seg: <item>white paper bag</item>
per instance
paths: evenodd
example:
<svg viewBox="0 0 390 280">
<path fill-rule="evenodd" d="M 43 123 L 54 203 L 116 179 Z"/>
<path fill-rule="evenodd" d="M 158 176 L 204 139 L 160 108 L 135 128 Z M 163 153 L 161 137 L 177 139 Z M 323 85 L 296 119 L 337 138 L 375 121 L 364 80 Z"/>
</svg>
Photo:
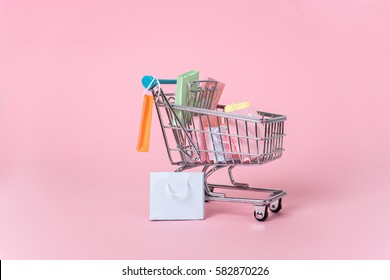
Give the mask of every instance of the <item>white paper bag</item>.
<svg viewBox="0 0 390 280">
<path fill-rule="evenodd" d="M 159 172 L 157 173 L 151 173 L 150 182 L 150 220 L 181 220 L 204 219 L 204 172 Z"/>
</svg>

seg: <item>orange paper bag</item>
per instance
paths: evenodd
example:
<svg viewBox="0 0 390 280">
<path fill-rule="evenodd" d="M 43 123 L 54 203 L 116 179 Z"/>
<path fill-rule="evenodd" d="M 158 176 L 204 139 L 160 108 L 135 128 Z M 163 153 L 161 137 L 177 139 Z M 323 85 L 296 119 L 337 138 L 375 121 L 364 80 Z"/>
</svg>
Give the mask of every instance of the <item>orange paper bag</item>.
<svg viewBox="0 0 390 280">
<path fill-rule="evenodd" d="M 151 95 L 144 95 L 144 99 L 143 104 L 141 119 L 139 133 L 137 148 L 138 153 L 139 152 L 148 152 L 149 150 L 150 133 L 151 129 L 152 112 L 153 96 Z"/>
</svg>

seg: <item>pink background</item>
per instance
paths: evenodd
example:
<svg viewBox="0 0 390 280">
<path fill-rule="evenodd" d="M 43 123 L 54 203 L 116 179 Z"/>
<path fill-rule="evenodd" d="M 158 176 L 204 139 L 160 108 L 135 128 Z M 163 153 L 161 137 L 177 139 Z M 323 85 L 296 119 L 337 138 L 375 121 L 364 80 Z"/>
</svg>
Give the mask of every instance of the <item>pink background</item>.
<svg viewBox="0 0 390 280">
<path fill-rule="evenodd" d="M 0 259 L 390 259 L 390 193 L 389 104 L 390 84 L 390 2 L 385 0 L 343 0 L 322 1 L 296 0 L 228 1 L 196 1 L 189 5 L 182 1 L 91 1 L 22 1 L 0 0 Z M 192 68 L 227 83 L 221 102 L 226 103 L 249 100 L 260 109 L 288 115 L 286 151 L 281 160 L 259 167 L 237 168 L 237 179 L 261 186 L 280 187 L 289 192 L 280 215 L 271 215 L 266 223 L 255 222 L 251 204 L 207 203 L 205 221 L 169 222 L 148 222 L 149 173 L 153 171 L 172 171 L 164 149 L 155 113 L 153 123 L 150 153 L 135 152 L 142 100 L 141 77 L 148 74 L 163 78 L 172 78 Z"/>
</svg>

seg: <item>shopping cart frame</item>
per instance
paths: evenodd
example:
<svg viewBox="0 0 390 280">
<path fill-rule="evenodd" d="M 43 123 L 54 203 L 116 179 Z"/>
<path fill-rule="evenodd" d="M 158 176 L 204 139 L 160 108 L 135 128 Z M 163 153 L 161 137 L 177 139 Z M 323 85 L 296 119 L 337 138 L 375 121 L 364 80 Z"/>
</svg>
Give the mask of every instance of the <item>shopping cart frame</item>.
<svg viewBox="0 0 390 280">
<path fill-rule="evenodd" d="M 265 221 L 268 217 L 268 208 L 271 212 L 278 213 L 282 208 L 282 197 L 288 194 L 284 190 L 251 187 L 246 183 L 240 183 L 235 181 L 232 171 L 236 166 L 261 165 L 281 158 L 283 150 L 284 124 L 287 116 L 265 112 L 257 111 L 259 117 L 246 116 L 223 112 L 225 105 L 218 105 L 218 110 L 210 110 L 206 108 L 207 104 L 200 104 L 198 96 L 202 94 L 213 95 L 216 87 L 204 88 L 202 84 L 215 81 L 197 81 L 189 85 L 191 95 L 193 99 L 189 102 L 191 106 L 175 105 L 175 93 L 166 93 L 161 89 L 161 84 L 175 84 L 177 80 L 158 80 L 154 78 L 149 84 L 143 86 L 153 94 L 155 105 L 170 164 L 179 166 L 174 172 L 180 172 L 193 168 L 203 166 L 205 201 L 216 201 L 254 204 L 254 217 L 259 221 Z M 218 151 L 206 148 L 202 149 L 196 137 L 198 133 L 212 140 L 224 137 L 231 142 L 234 138 L 238 144 L 248 142 L 248 152 L 240 148 L 235 152 L 222 149 Z M 227 168 L 231 185 L 208 183 L 209 177 L 217 171 L 223 168 Z M 215 192 L 215 189 L 237 190 L 260 193 L 266 193 L 265 197 L 257 198 L 230 196 L 223 192 Z M 203 118 L 210 124 L 211 117 L 217 120 L 219 129 L 215 131 L 202 127 L 196 127 L 194 121 L 195 117 Z M 201 160 L 201 154 L 214 155 L 214 160 Z M 239 124 L 244 125 L 246 134 L 241 136 L 238 128 Z M 249 135 L 248 126 L 256 127 L 256 135 Z M 256 143 L 256 151 L 249 151 L 249 141 Z M 222 124 L 218 120 L 226 121 L 227 133 L 221 131 Z M 236 133 L 228 130 L 232 121 L 236 126 Z M 258 127 L 264 128 L 264 135 L 257 135 Z M 217 161 L 217 155 L 222 155 L 222 161 Z M 173 154 L 179 155 L 179 160 L 174 159 Z M 168 137 L 170 130 L 172 138 Z"/>
</svg>

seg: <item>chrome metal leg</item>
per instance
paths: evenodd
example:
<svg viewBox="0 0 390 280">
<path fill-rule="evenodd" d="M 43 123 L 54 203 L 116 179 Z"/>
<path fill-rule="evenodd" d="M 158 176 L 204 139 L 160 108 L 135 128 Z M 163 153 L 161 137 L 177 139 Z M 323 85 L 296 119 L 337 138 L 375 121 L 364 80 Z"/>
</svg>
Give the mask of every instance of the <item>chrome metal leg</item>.
<svg viewBox="0 0 390 280">
<path fill-rule="evenodd" d="M 249 186 L 249 184 L 245 183 L 239 183 L 235 181 L 232 173 L 232 169 L 237 166 L 229 166 L 228 171 L 230 180 L 233 186 L 235 186 L 243 188 L 248 188 Z"/>
<path fill-rule="evenodd" d="M 210 166 L 205 165 L 202 171 L 204 174 L 204 185 L 206 197 L 206 201 L 207 199 L 208 201 L 207 196 L 215 197 L 219 197 L 221 198 L 225 197 L 225 194 L 221 193 L 214 193 L 214 187 L 211 187 L 210 184 L 208 184 L 207 180 L 209 176 L 222 167 L 216 166 L 215 166 L 209 170 L 208 170 Z"/>
</svg>

